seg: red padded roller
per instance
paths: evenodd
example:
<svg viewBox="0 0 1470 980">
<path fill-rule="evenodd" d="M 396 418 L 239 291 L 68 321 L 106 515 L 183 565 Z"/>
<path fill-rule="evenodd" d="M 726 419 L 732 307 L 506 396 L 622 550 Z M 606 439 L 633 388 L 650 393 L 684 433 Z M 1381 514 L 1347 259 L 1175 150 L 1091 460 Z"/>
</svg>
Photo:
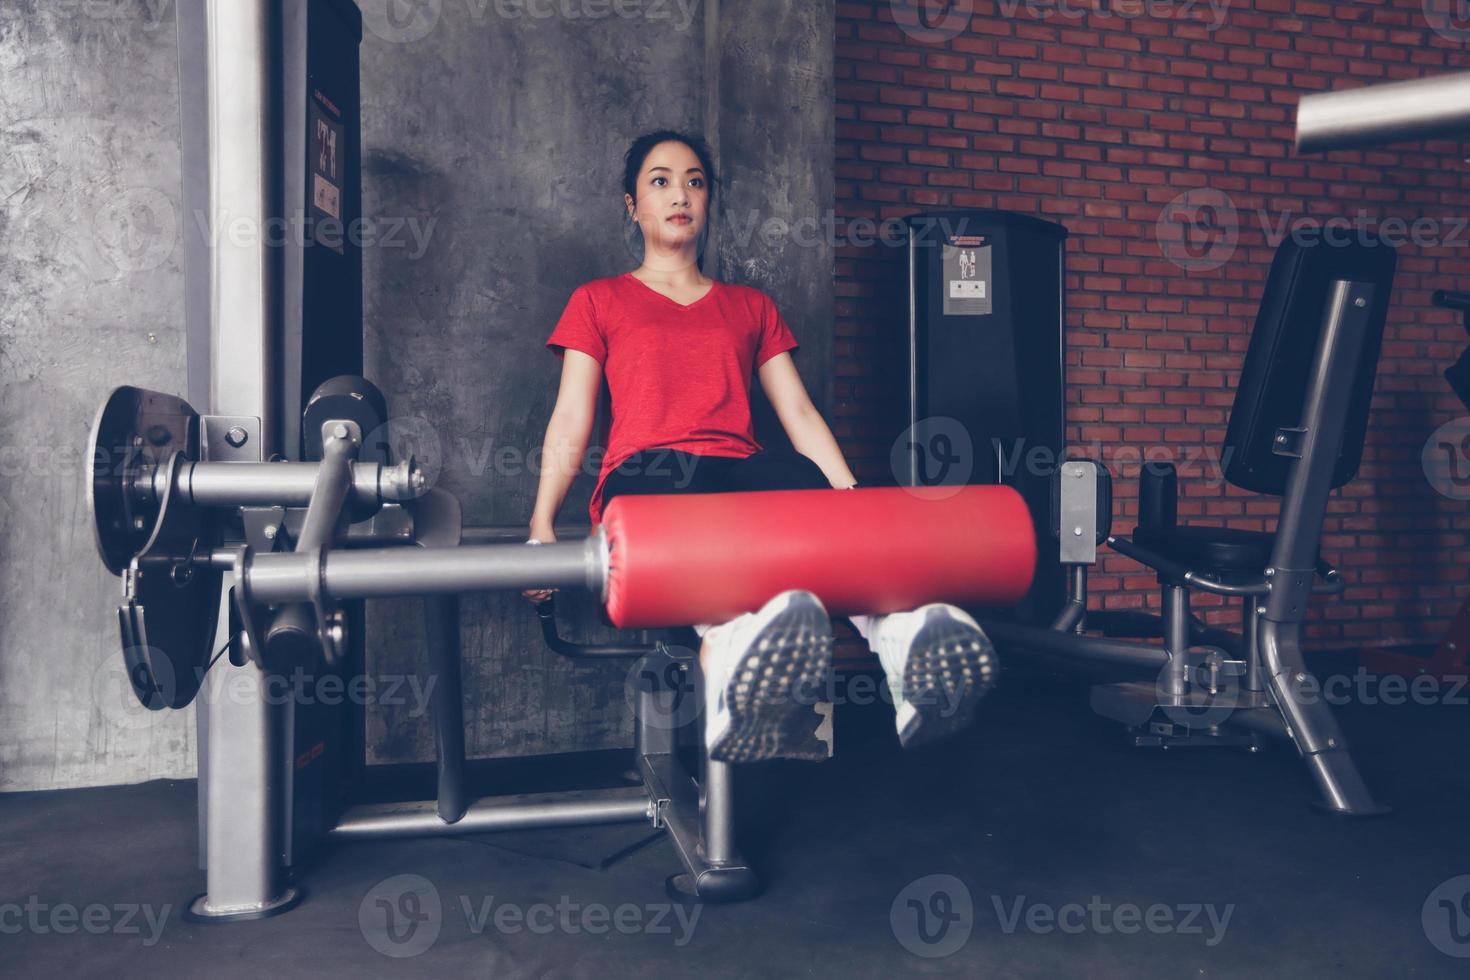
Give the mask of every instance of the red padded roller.
<svg viewBox="0 0 1470 980">
<path fill-rule="evenodd" d="M 990 486 L 877 488 L 616 497 L 602 515 L 610 549 L 607 614 L 618 628 L 647 628 L 722 622 L 756 609 L 781 591 L 798 588 L 816 593 L 833 616 L 903 611 L 931 602 L 996 606 L 1018 602 L 1030 588 L 1037 556 L 1032 520 L 1021 496 L 1010 487 Z"/>
</svg>

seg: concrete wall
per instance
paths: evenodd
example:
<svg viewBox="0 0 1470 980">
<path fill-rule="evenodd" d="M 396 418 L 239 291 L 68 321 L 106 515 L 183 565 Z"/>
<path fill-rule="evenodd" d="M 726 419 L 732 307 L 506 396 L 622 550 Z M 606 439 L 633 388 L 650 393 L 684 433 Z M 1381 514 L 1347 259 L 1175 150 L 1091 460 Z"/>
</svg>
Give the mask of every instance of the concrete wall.
<svg viewBox="0 0 1470 980">
<path fill-rule="evenodd" d="M 364 0 L 364 214 L 387 220 L 365 254 L 368 373 L 387 393 L 406 447 L 440 463 L 439 485 L 461 496 L 469 523 L 524 523 L 537 485 L 532 462 L 554 399 L 558 362 L 541 346 L 574 286 L 637 266 L 637 250 L 622 239 L 619 175 L 622 151 L 638 133 L 663 126 L 703 131 L 718 147 L 726 188 L 710 273 L 770 291 L 803 344 L 796 360 L 818 405 L 827 404 L 833 287 L 831 246 L 798 237 L 768 219 L 822 218 L 832 203 L 832 0 L 624 4 L 636 17 L 540 18 L 483 0 L 439 0 L 418 6 L 417 20 L 389 19 L 385 0 Z M 116 384 L 184 392 L 176 58 L 172 0 L 5 0 L 0 9 L 0 572 L 0 791 L 114 783 L 193 774 L 193 711 L 147 713 L 133 704 L 120 668 L 114 613 L 120 586 L 96 558 L 82 493 L 83 449 L 95 408 Z M 575 665 L 543 652 L 531 607 L 518 597 L 484 596 L 464 600 L 465 692 L 471 755 L 520 755 L 628 745 L 621 666 Z M 422 632 L 416 603 L 377 603 L 370 611 L 372 672 L 409 673 L 422 664 Z M 369 712 L 369 758 L 378 762 L 429 757 L 429 732 L 410 704 Z M 580 636 L 607 637 L 586 597 L 568 603 Z M 562 517 L 583 520 L 591 474 L 576 486 Z M 758 410 L 761 437 L 774 441 L 769 413 Z"/>
<path fill-rule="evenodd" d="M 120 587 L 97 558 L 83 493 L 84 450 L 94 414 L 109 389 L 123 383 L 182 392 L 184 376 L 181 255 L 177 247 L 180 191 L 175 43 L 171 12 L 158 17 L 146 2 L 81 5 L 39 0 L 6 0 L 0 7 L 0 790 L 125 782 L 191 773 L 193 766 L 193 712 L 148 713 L 131 705 L 121 667 L 115 613 Z"/>
<path fill-rule="evenodd" d="M 496 17 L 495 8 L 444 2 L 432 27 L 426 19 L 399 33 L 371 20 L 364 52 L 364 211 L 434 227 L 428 250 L 373 248 L 365 257 L 369 374 L 382 386 L 411 446 L 439 463 L 439 483 L 462 500 L 467 523 L 527 523 L 538 483 L 534 463 L 554 401 L 560 364 L 542 347 L 572 290 L 580 283 L 637 267 L 640 249 L 624 235 L 620 186 L 622 154 L 635 136 L 660 127 L 703 132 L 715 148 L 723 182 L 707 271 L 717 278 L 756 285 L 773 295 L 803 345 L 797 362 L 818 404 L 825 404 L 830 355 L 833 255 L 827 245 L 804 246 L 781 226 L 819 217 L 833 207 L 832 3 L 642 4 L 643 16 L 581 20 Z M 462 603 L 468 752 L 478 757 L 631 746 L 631 725 L 622 683 L 629 664 L 575 664 L 546 651 L 530 604 L 515 595 L 474 597 Z M 421 616 L 415 603 L 375 603 L 370 613 L 370 666 L 377 675 L 404 675 L 423 662 Z M 369 761 L 402 761 L 432 757 L 430 726 L 410 701 L 369 712 Z M 589 597 L 562 593 L 571 633 L 590 639 L 610 639 Z M 584 524 L 595 471 L 580 477 L 560 516 Z M 782 441 L 774 416 L 757 401 L 758 434 L 770 443 Z"/>
</svg>

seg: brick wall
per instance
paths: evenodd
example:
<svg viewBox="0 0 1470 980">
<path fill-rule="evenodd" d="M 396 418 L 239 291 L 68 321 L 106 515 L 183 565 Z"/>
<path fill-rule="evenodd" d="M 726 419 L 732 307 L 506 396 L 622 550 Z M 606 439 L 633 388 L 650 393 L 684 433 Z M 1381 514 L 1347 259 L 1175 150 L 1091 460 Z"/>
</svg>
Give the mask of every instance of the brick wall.
<svg viewBox="0 0 1470 980">
<path fill-rule="evenodd" d="M 1310 639 L 1317 646 L 1389 646 L 1434 640 L 1467 591 L 1466 550 L 1470 503 L 1436 493 L 1422 471 L 1421 450 L 1436 427 L 1466 414 L 1439 374 L 1467 344 L 1458 317 L 1430 306 L 1433 288 L 1470 289 L 1466 144 L 1450 141 L 1297 158 L 1292 147 L 1295 103 L 1307 93 L 1470 68 L 1470 33 L 1447 21 L 1432 28 L 1425 9 L 1451 0 L 1404 0 L 1338 5 L 1301 0 L 1235 0 L 1228 8 L 1098 1 L 1094 4 L 930 3 L 929 20 L 916 22 L 900 0 L 839 0 L 837 7 L 837 229 L 936 208 L 994 208 L 1037 215 L 1067 226 L 1068 443 L 1100 452 L 1115 474 L 1115 528 L 1128 532 L 1135 522 L 1138 451 L 1175 458 L 1181 474 L 1181 519 L 1269 530 L 1277 503 L 1210 480 L 1264 279 L 1281 227 L 1309 235 L 1313 221 L 1402 219 L 1385 230 L 1404 241 L 1360 476 L 1331 499 L 1323 552 L 1345 570 L 1345 601 L 1318 603 Z M 886 475 L 889 449 L 876 418 L 875 357 L 903 319 L 893 301 L 901 280 L 890 249 L 853 240 L 838 251 L 833 423 L 860 479 Z M 1236 245 L 1196 262 L 1159 234 L 1159 217 L 1182 193 L 1215 197 L 1222 228 L 1237 228 Z M 1097 570 L 1094 594 L 1109 608 L 1158 608 L 1155 580 L 1131 562 L 1110 553 Z M 1207 618 L 1229 623 L 1234 610 L 1215 607 Z"/>
</svg>

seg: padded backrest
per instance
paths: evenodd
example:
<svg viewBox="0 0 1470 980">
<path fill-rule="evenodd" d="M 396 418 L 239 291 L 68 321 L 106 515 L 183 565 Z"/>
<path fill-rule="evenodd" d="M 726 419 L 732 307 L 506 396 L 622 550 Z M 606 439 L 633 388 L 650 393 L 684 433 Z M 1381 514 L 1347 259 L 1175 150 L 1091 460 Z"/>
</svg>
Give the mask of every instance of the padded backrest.
<svg viewBox="0 0 1470 980">
<path fill-rule="evenodd" d="M 1225 477 L 1233 484 L 1255 492 L 1281 494 L 1288 475 L 1290 458 L 1271 453 L 1276 430 L 1298 426 L 1333 281 L 1341 278 L 1375 285 L 1369 328 L 1360 336 L 1361 353 L 1331 486 L 1339 487 L 1353 478 L 1361 460 L 1371 396 L 1396 264 L 1396 251 L 1387 244 L 1350 240 L 1340 233 L 1330 240 L 1298 241 L 1295 236 L 1286 238 L 1275 253 L 1240 378 L 1224 444 Z"/>
</svg>

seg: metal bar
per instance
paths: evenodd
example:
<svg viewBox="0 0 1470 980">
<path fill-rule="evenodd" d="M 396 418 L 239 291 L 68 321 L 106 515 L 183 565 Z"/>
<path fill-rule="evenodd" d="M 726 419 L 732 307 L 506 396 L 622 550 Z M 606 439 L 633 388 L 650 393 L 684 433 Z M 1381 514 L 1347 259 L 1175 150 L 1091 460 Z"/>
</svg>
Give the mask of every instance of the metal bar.
<svg viewBox="0 0 1470 980">
<path fill-rule="evenodd" d="M 289 884 L 283 863 L 288 765 L 291 755 L 287 737 L 290 700 L 268 696 L 263 667 L 240 652 L 240 634 L 230 640 L 233 650 L 207 671 L 196 703 L 201 730 L 199 785 L 206 891 L 190 905 L 190 914 L 202 918 L 252 918 L 293 905 L 300 895 Z M 228 632 L 230 620 L 228 614 L 221 616 L 221 630 Z"/>
<path fill-rule="evenodd" d="M 1470 72 L 1413 80 L 1303 96 L 1298 105 L 1296 127 L 1296 148 L 1299 153 L 1378 146 L 1388 143 L 1460 136 L 1470 132 Z"/>
<path fill-rule="evenodd" d="M 713 865 L 727 864 L 738 860 L 734 836 L 734 775 L 732 766 L 726 763 L 706 759 L 704 767 L 705 781 L 704 785 L 705 797 L 703 812 L 703 833 L 706 855 Z M 701 745 L 701 754 L 705 753 L 705 748 Z"/>
<path fill-rule="evenodd" d="M 521 590 L 538 586 L 584 588 L 603 599 L 608 558 L 601 533 L 581 542 L 527 547 L 523 545 L 471 545 L 427 549 L 379 548 L 330 551 L 320 559 L 324 598 L 339 600 L 456 593 Z M 309 596 L 309 582 L 319 569 L 314 556 L 293 554 L 253 554 L 246 568 L 246 584 L 252 603 L 267 605 L 302 601 Z M 213 565 L 227 568 L 234 555 L 217 551 L 210 558 Z"/>
<path fill-rule="evenodd" d="M 318 462 L 236 463 L 195 462 L 184 465 L 176 477 L 174 491 L 177 499 L 202 507 L 278 506 L 303 508 L 309 504 L 320 466 Z M 402 501 L 414 497 L 408 460 L 393 467 L 353 460 L 349 465 L 350 498 L 356 507 L 374 507 L 386 501 Z M 133 487 L 134 496 L 160 500 L 168 470 L 163 467 L 142 467 Z"/>
<path fill-rule="evenodd" d="M 1020 652 L 1028 650 L 1061 656 L 1080 661 L 1107 663 L 1127 667 L 1161 670 L 1170 660 L 1163 647 L 1054 631 L 1049 629 L 986 620 L 982 625 L 986 633 L 992 640 L 1009 645 L 1007 650 Z"/>
<path fill-rule="evenodd" d="M 1051 630 L 1059 632 L 1081 632 L 1085 627 L 1088 597 L 1087 565 L 1083 564 L 1069 565 L 1067 600 L 1051 626 Z"/>
<path fill-rule="evenodd" d="M 516 795 L 482 798 L 469 805 L 460 821 L 447 823 L 439 817 L 437 801 L 361 805 L 350 808 L 329 835 L 332 839 L 354 840 L 459 834 L 595 824 L 652 821 L 651 802 L 642 787 L 622 787 L 605 790 Z"/>
<path fill-rule="evenodd" d="M 1328 810 L 1359 816 L 1383 812 L 1362 781 L 1331 711 L 1319 697 L 1308 697 L 1301 686 L 1308 681 L 1300 638 L 1317 570 L 1321 532 L 1346 414 L 1364 345 L 1363 333 L 1368 330 L 1375 290 L 1370 284 L 1339 280 L 1333 282 L 1303 406 L 1300 426 L 1303 436 L 1284 491 L 1271 560 L 1272 589 L 1258 615 L 1257 641 L 1268 683 L 1295 742 L 1307 762 Z"/>
<path fill-rule="evenodd" d="M 202 385 L 201 357 L 208 362 L 209 414 L 260 418 L 261 430 L 251 458 L 266 461 L 281 451 L 279 350 L 282 332 L 280 249 L 272 248 L 264 234 L 242 242 L 220 233 L 222 221 L 240 221 L 260 230 L 282 215 L 283 158 L 279 152 L 280 0 L 189 0 L 186 32 L 196 44 L 201 13 L 207 86 L 207 151 L 200 155 L 197 140 L 187 158 L 191 166 L 207 159 L 208 181 L 195 172 L 185 173 L 186 188 L 207 188 L 209 287 L 193 283 L 187 291 L 193 304 L 208 299 L 208 350 L 191 347 L 190 388 Z M 244 658 L 228 615 L 220 616 L 220 628 L 233 650 L 206 673 L 197 708 L 200 752 L 201 855 L 206 869 L 206 892 L 190 905 L 192 915 L 221 919 L 256 917 L 286 908 L 300 897 L 285 876 L 290 705 L 264 696 L 264 674 L 259 664 Z M 197 121 L 200 107 L 195 100 L 185 114 Z"/>
<path fill-rule="evenodd" d="M 431 693 L 430 709 L 434 727 L 437 771 L 437 814 L 445 823 L 454 823 L 463 817 L 468 807 L 464 778 L 465 754 L 460 645 L 460 622 L 458 597 L 454 595 L 436 595 L 424 597 L 428 676 Z"/>
<path fill-rule="evenodd" d="M 723 850 L 722 860 L 715 861 L 709 852 L 710 844 L 704 833 L 698 786 L 679 762 L 677 754 L 639 755 L 639 767 L 650 793 L 667 800 L 662 819 L 682 864 L 692 880 L 692 888 L 700 898 L 713 901 L 738 901 L 753 895 L 758 887 L 758 878 L 733 847 L 733 842 L 727 839 L 719 845 Z"/>
<path fill-rule="evenodd" d="M 1245 597 L 1242 601 L 1242 652 L 1247 665 L 1245 681 L 1245 690 L 1259 692 L 1265 690 L 1266 684 L 1263 666 L 1258 644 L 1258 626 L 1257 599 L 1253 597 Z"/>
<path fill-rule="evenodd" d="M 500 524 L 492 525 L 465 526 L 462 531 L 462 541 L 466 544 L 507 543 L 524 543 L 529 535 L 529 528 L 523 524 Z M 558 541 L 585 538 L 591 534 L 591 525 L 581 524 L 579 525 L 560 525 L 553 528 Z"/>
<path fill-rule="evenodd" d="M 295 551 L 316 563 L 321 550 L 332 544 L 344 517 L 344 509 L 352 479 L 350 461 L 358 446 L 346 436 L 345 427 L 342 435 L 326 440 L 307 512 L 297 539 Z M 265 642 L 271 663 L 305 663 L 318 646 L 318 623 L 313 604 L 298 602 L 279 609 L 266 633 Z M 303 598 L 315 600 L 316 596 L 309 592 Z"/>
<path fill-rule="evenodd" d="M 1188 590 L 1182 585 L 1166 585 L 1163 589 L 1163 616 L 1165 649 L 1169 657 L 1169 666 L 1164 682 L 1164 692 L 1174 695 L 1184 695 L 1189 689 L 1187 652 L 1189 645 L 1190 618 Z"/>
</svg>

